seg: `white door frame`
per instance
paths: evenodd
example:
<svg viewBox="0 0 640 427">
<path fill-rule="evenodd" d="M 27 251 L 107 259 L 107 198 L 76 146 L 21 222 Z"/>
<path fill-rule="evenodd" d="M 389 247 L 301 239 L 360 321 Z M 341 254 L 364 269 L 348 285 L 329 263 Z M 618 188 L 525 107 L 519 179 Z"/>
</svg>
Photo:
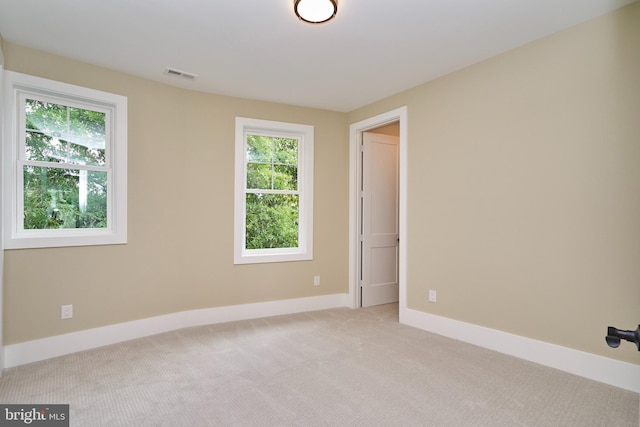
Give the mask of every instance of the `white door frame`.
<svg viewBox="0 0 640 427">
<path fill-rule="evenodd" d="M 360 265 L 359 258 L 360 253 L 358 228 L 360 211 L 359 203 L 360 197 L 359 184 L 361 179 L 360 144 L 362 132 L 399 120 L 399 145 L 400 159 L 399 164 L 399 254 L 399 300 L 400 318 L 406 308 L 406 261 L 407 235 L 406 231 L 407 219 L 407 150 L 408 146 L 407 129 L 407 107 L 406 106 L 354 123 L 350 125 L 350 161 L 349 184 L 349 299 L 351 308 L 360 308 L 360 287 L 358 270 Z"/>
<path fill-rule="evenodd" d="M 3 329 L 3 286 L 4 252 L 4 243 L 3 228 L 4 222 L 3 218 L 4 212 L 4 208 L 0 208 L 0 377 L 5 367 L 5 353 Z M 4 115 L 3 111 L 4 105 L 3 81 L 4 75 L 4 57 L 0 45 L 0 124 L 2 124 L 1 128 L 4 126 L 9 126 L 9 123 L 4 123 Z M 4 141 L 4 135 L 7 133 L 3 131 L 0 132 L 0 200 L 2 200 L 2 189 L 4 185 L 3 173 L 4 175 L 3 167 L 4 159 L 2 158 L 3 146 L 4 143 L 8 143 L 8 141 Z M 0 43 L 2 39 L 0 35 Z"/>
</svg>

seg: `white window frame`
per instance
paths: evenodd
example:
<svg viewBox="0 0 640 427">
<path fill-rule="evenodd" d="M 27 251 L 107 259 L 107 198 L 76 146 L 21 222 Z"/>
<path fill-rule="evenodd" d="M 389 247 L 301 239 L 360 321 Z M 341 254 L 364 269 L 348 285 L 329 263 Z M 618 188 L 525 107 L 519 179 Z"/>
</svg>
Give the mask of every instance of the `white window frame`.
<svg viewBox="0 0 640 427">
<path fill-rule="evenodd" d="M 234 264 L 243 264 L 311 260 L 313 256 L 313 204 L 314 126 L 248 118 L 236 117 L 235 144 L 235 169 Z M 279 137 L 293 137 L 299 139 L 298 154 L 299 225 L 298 248 L 292 248 L 246 249 L 246 170 L 247 160 L 246 137 L 247 133 L 267 134 Z"/>
<path fill-rule="evenodd" d="M 4 213 L 4 239 L 5 249 L 15 249 L 118 244 L 127 243 L 127 97 L 10 71 L 5 71 L 3 91 L 4 101 L 3 152 L 4 180 L 3 205 Z M 18 102 L 24 94 L 39 98 L 44 97 L 64 105 L 73 105 L 106 112 L 110 118 L 107 133 L 106 156 L 107 186 L 107 228 L 24 230 L 23 209 L 24 193 L 21 162 L 24 155 L 24 129 L 21 129 L 20 118 L 25 114 L 19 110 L 24 107 Z"/>
</svg>

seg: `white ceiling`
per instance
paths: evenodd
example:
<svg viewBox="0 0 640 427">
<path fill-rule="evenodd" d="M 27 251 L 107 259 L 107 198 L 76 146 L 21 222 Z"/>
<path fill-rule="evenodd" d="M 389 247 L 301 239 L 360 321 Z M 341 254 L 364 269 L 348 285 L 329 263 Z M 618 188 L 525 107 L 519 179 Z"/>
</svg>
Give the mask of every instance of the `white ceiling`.
<svg viewBox="0 0 640 427">
<path fill-rule="evenodd" d="M 349 111 L 433 79 L 633 2 L 628 0 L 339 0 L 337 19 L 325 24 L 313 25 L 300 22 L 293 12 L 292 0 L 0 0 L 0 35 L 8 41 L 193 90 L 340 111 Z M 199 75 L 195 82 L 164 74 L 166 66 Z"/>
</svg>

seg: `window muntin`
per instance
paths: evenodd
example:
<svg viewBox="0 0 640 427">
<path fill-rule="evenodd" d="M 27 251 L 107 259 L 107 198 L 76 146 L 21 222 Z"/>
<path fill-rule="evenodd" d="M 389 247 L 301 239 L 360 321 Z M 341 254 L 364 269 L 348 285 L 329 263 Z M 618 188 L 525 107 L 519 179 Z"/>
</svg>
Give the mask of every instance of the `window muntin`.
<svg viewBox="0 0 640 427">
<path fill-rule="evenodd" d="M 236 122 L 236 222 L 235 263 L 290 261 L 312 259 L 313 126 L 239 118 Z"/>
<path fill-rule="evenodd" d="M 4 176 L 3 206 L 5 210 L 5 249 L 24 248 L 115 244 L 126 243 L 127 225 L 127 98 L 121 96 L 13 72 L 6 71 L 3 90 L 4 104 L 3 164 Z"/>
</svg>

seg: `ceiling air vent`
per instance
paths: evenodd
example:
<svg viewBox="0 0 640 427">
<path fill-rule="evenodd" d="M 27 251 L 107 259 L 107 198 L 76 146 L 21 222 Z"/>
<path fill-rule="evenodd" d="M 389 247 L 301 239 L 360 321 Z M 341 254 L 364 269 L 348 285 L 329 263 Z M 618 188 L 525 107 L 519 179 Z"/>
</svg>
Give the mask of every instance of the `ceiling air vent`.
<svg viewBox="0 0 640 427">
<path fill-rule="evenodd" d="M 194 80 L 198 77 L 196 74 L 190 73 L 172 68 L 167 67 L 165 70 L 165 73 L 171 76 L 180 77 L 189 80 Z"/>
</svg>

